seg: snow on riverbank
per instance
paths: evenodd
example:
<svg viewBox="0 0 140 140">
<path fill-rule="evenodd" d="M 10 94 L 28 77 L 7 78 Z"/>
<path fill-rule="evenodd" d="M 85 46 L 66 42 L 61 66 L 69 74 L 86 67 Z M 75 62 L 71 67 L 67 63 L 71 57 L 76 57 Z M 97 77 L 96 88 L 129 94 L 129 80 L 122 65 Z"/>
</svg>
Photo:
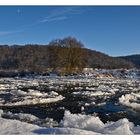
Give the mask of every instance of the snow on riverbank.
<svg viewBox="0 0 140 140">
<path fill-rule="evenodd" d="M 18 120 L 13 120 L 5 119 L 0 117 L 0 123 L 1 125 L 0 130 L 0 134 L 81 134 L 85 135 L 90 134 L 88 135 L 101 134 L 124 134 L 122 135 L 129 134 L 140 134 L 140 126 L 134 126 L 134 124 L 128 121 L 126 118 L 118 120 L 119 121 L 113 122 L 108 122 L 104 124 L 100 119 L 100 118 L 96 116 L 77 114 L 72 114 L 68 111 L 65 111 L 64 117 L 62 121 L 60 123 L 60 127 L 54 128 L 40 127 L 36 125 L 23 122 L 22 122 Z M 2 113 L 4 112 L 0 111 L 2 115 Z"/>
</svg>

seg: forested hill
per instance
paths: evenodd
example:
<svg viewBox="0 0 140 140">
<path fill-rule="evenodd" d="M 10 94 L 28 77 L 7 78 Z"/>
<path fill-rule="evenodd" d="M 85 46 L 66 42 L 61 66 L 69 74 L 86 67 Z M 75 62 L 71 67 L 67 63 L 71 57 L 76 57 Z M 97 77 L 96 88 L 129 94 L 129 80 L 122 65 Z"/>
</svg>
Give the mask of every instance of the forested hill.
<svg viewBox="0 0 140 140">
<path fill-rule="evenodd" d="M 109 56 L 108 55 L 101 52 L 98 52 L 94 50 L 86 49 L 88 53 L 87 58 L 89 67 L 97 68 L 101 68 L 114 69 L 119 68 L 117 69 L 122 68 L 132 68 L 134 67 L 133 63 L 129 62 L 126 60 L 119 58 L 117 58 Z"/>
<path fill-rule="evenodd" d="M 140 54 L 135 54 L 137 55 L 133 55 L 118 57 L 120 58 L 130 62 L 133 63 L 136 68 L 140 68 Z"/>
<path fill-rule="evenodd" d="M 74 38 L 66 38 L 62 40 L 55 40 L 50 43 L 47 45 L 26 45 L 22 46 L 14 45 L 15 46 L 1 45 L 0 48 L 0 69 L 3 70 L 17 70 L 22 71 L 26 70 L 31 71 L 46 71 L 50 69 L 56 70 L 59 71 L 69 72 L 77 70 L 80 70 L 85 67 L 96 68 L 104 68 L 108 69 L 123 68 L 133 68 L 134 66 L 132 63 L 125 60 L 119 58 L 115 58 L 99 52 L 85 48 L 82 43 L 78 41 Z"/>
<path fill-rule="evenodd" d="M 99 52 L 92 50 L 86 49 L 82 49 L 85 54 L 77 54 L 80 53 L 76 51 L 74 52 L 71 51 L 71 56 L 68 57 L 72 57 L 67 60 L 66 59 L 68 56 L 68 53 L 64 47 L 49 46 L 33 45 L 28 45 L 24 46 L 18 46 L 14 47 L 4 46 L 0 46 L 0 68 L 3 69 L 13 69 L 26 70 L 24 69 L 31 70 L 43 70 L 47 68 L 56 68 L 67 67 L 70 63 L 74 63 L 72 67 L 82 67 L 101 68 L 126 68 L 130 68 L 134 66 L 130 63 L 122 59 L 118 58 L 114 58 L 100 52 Z M 77 58 L 78 56 L 79 55 L 79 57 L 83 57 L 84 60 L 72 60 L 75 59 L 80 59 L 82 58 Z M 74 62 L 69 62 L 69 61 L 73 61 Z"/>
</svg>

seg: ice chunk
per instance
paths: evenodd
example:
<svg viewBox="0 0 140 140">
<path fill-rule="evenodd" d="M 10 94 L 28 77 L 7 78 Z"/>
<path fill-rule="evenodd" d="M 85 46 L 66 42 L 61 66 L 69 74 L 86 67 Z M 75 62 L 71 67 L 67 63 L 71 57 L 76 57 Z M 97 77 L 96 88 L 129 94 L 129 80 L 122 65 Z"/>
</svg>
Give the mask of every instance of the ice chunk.
<svg viewBox="0 0 140 140">
<path fill-rule="evenodd" d="M 37 129 L 40 129 L 40 127 L 36 125 L 29 124 L 24 122 L 21 122 L 17 120 L 11 120 L 0 118 L 0 123 L 1 125 L 0 130 L 0 134 L 6 134 L 4 135 L 13 134 L 34 134 L 34 133 L 33 131 Z"/>
<path fill-rule="evenodd" d="M 3 113 L 3 110 L 1 108 L 0 111 L 0 118 Z"/>
<path fill-rule="evenodd" d="M 35 96 L 42 96 L 43 95 L 40 91 L 29 89 L 28 92 L 29 90 L 28 95 Z"/>
<path fill-rule="evenodd" d="M 108 134 L 124 134 L 122 135 L 129 134 L 133 134 L 132 130 L 134 126 L 133 123 L 129 122 L 126 118 L 122 119 L 121 119 L 116 122 L 114 122 L 108 125 L 109 124 L 105 124 L 105 127 L 103 129 L 103 133 Z"/>
<path fill-rule="evenodd" d="M 20 90 L 13 90 L 12 89 L 11 94 L 18 95 L 27 95 L 27 92 Z"/>
<path fill-rule="evenodd" d="M 140 103 L 138 103 L 136 102 L 139 97 L 140 96 L 133 93 L 131 94 L 122 95 L 119 99 L 119 103 L 126 106 L 139 110 L 140 108 Z"/>
<path fill-rule="evenodd" d="M 58 96 L 60 94 L 56 93 L 58 92 L 52 91 L 51 90 L 50 95 L 54 96 Z"/>
<path fill-rule="evenodd" d="M 30 114 L 20 113 L 15 113 L 15 114 L 11 112 L 6 112 L 8 113 L 3 113 L 2 116 L 3 118 L 14 119 L 15 119 L 27 122 L 32 122 L 38 120 L 38 117 L 35 116 Z"/>
<path fill-rule="evenodd" d="M 64 117 L 62 121 L 61 120 L 61 125 L 64 127 L 76 128 L 85 129 L 83 130 L 97 131 L 101 129 L 103 126 L 104 128 L 104 124 L 99 118 L 99 117 L 90 116 L 86 115 L 76 114 L 72 114 L 68 111 L 65 111 Z"/>
<path fill-rule="evenodd" d="M 126 118 L 118 120 L 119 121 L 113 122 L 109 122 L 104 124 L 100 119 L 99 117 L 88 115 L 76 114 L 72 114 L 68 111 L 66 111 L 64 115 L 64 117 L 62 121 L 61 122 L 61 126 L 66 127 L 81 129 L 91 131 L 98 133 L 105 134 L 134 134 L 134 124 L 128 121 Z M 136 126 L 135 131 L 135 132 L 140 133 L 140 132 L 137 131 L 139 130 Z"/>
</svg>

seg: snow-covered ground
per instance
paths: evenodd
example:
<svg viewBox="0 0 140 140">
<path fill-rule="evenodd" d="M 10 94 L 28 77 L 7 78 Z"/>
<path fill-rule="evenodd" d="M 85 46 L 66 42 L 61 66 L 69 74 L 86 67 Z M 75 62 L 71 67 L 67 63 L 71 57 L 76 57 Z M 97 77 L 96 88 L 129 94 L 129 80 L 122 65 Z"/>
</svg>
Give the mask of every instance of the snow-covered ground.
<svg viewBox="0 0 140 140">
<path fill-rule="evenodd" d="M 93 75 L 91 72 L 90 74 L 86 73 L 85 75 L 60 77 L 58 76 L 34 76 L 7 78 L 0 78 L 0 123 L 2 124 L 0 128 L 0 134 L 140 134 L 140 118 L 139 120 L 140 112 L 140 76 L 139 71 L 129 70 L 121 71 L 123 70 L 96 70 Z"/>
</svg>

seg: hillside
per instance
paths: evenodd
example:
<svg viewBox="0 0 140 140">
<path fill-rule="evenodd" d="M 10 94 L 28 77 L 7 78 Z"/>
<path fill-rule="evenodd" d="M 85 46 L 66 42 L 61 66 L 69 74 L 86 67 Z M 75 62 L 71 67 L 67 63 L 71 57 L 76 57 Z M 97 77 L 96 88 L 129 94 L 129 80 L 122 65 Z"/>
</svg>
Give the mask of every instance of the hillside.
<svg viewBox="0 0 140 140">
<path fill-rule="evenodd" d="M 96 68 L 101 68 L 112 69 L 127 68 L 132 68 L 134 67 L 133 63 L 129 62 L 126 60 L 119 58 L 117 58 L 109 56 L 108 55 L 101 52 L 98 52 L 94 50 L 87 49 L 88 54 L 87 57 L 89 67 Z"/>
<path fill-rule="evenodd" d="M 122 56 L 118 58 L 120 58 L 130 62 L 133 63 L 136 68 L 140 68 L 140 54 L 136 54 L 136 55 Z"/>
<path fill-rule="evenodd" d="M 123 59 L 109 56 L 103 53 L 88 49 L 79 41 L 72 37 L 66 37 L 68 38 L 54 40 L 52 41 L 47 45 L 36 45 L 30 44 L 21 46 L 17 45 L 10 46 L 6 45 L 1 45 L 0 48 L 0 70 L 3 71 L 8 71 L 15 70 L 20 71 L 41 72 L 49 72 L 53 71 L 65 74 L 66 73 L 75 73 L 80 72 L 85 68 L 87 67 L 92 68 L 115 69 L 126 68 L 132 68 L 134 67 L 133 63 L 127 61 Z"/>
<path fill-rule="evenodd" d="M 132 68 L 133 64 L 122 59 L 118 58 L 114 58 L 103 53 L 88 49 L 84 48 L 72 48 L 70 51 L 68 48 L 64 47 L 57 46 L 43 45 L 26 45 L 24 46 L 0 46 L 0 69 L 3 70 L 15 70 L 26 71 L 24 70 L 33 71 L 45 71 L 49 69 L 50 68 L 57 69 L 61 69 L 65 67 L 72 68 L 76 67 L 83 68 L 81 67 L 101 68 L 111 69 L 120 68 Z"/>
</svg>

